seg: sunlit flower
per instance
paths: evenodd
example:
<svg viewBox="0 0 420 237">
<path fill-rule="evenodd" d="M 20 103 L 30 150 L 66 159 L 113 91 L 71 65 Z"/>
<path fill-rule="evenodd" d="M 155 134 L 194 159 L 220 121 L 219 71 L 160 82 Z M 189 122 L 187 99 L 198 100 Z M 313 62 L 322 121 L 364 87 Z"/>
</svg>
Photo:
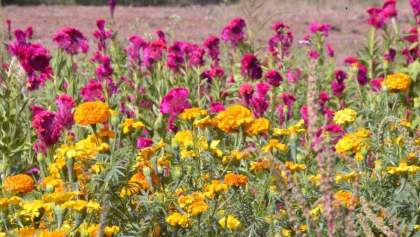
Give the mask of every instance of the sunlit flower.
<svg viewBox="0 0 420 237">
<path fill-rule="evenodd" d="M 232 230 L 236 230 L 240 227 L 241 223 L 236 217 L 232 215 L 227 215 L 229 216 L 224 217 L 219 220 L 219 224 L 222 228 L 226 228 Z"/>
<path fill-rule="evenodd" d="M 123 129 L 123 134 L 127 134 L 134 130 L 135 129 L 140 129 L 146 126 L 140 121 L 135 121 L 135 120 L 131 118 L 127 118 L 125 119 L 124 119 L 121 125 L 121 126 Z"/>
<path fill-rule="evenodd" d="M 175 227 L 178 226 L 185 228 L 189 226 L 189 219 L 187 215 L 179 213 L 180 212 L 175 212 L 166 217 L 166 222 L 170 225 Z"/>
<path fill-rule="evenodd" d="M 251 123 L 247 125 L 246 129 L 246 133 L 249 135 L 257 135 L 261 134 L 268 133 L 268 131 L 270 123 L 268 119 L 263 118 L 260 118 L 256 119 Z"/>
<path fill-rule="evenodd" d="M 207 114 L 207 110 L 202 109 L 194 107 L 195 108 L 189 108 L 185 109 L 182 113 L 178 115 L 179 118 L 183 120 L 193 120 L 200 117 L 208 115 Z"/>
<path fill-rule="evenodd" d="M 399 175 L 408 174 L 415 175 L 419 170 L 420 172 L 420 167 L 416 165 L 407 165 L 407 161 L 402 159 L 399 165 L 400 166 L 393 166 L 387 167 L 387 173 L 394 175 Z"/>
<path fill-rule="evenodd" d="M 77 107 L 74 114 L 74 118 L 76 123 L 82 125 L 94 125 L 98 123 L 103 123 L 107 122 L 109 117 L 110 117 L 110 109 L 108 105 L 100 101 L 95 101 L 93 102 L 85 102 L 77 106 Z"/>
<path fill-rule="evenodd" d="M 227 133 L 233 132 L 234 130 L 238 129 L 243 125 L 245 125 L 251 123 L 254 119 L 251 111 L 241 105 L 231 105 L 221 112 L 216 115 L 215 119 L 217 122 L 217 127 L 223 131 Z"/>
<path fill-rule="evenodd" d="M 342 190 L 340 190 L 334 194 L 334 198 L 337 203 L 337 206 L 343 205 L 348 208 L 351 206 L 356 205 L 358 201 L 356 197 L 352 197 L 353 194 L 350 192 Z"/>
<path fill-rule="evenodd" d="M 30 192 L 34 189 L 34 182 L 31 176 L 30 176 L 26 174 L 17 174 L 19 175 L 9 176 L 4 179 L 3 185 L 3 189 L 7 192 L 11 192 L 15 194 L 24 194 Z"/>
<path fill-rule="evenodd" d="M 281 152 L 287 151 L 288 148 L 286 144 L 281 143 L 278 139 L 270 139 L 267 144 L 263 146 L 261 150 L 266 153 L 270 152 L 271 151 L 283 151 Z"/>
<path fill-rule="evenodd" d="M 411 82 L 409 75 L 402 73 L 395 73 L 390 75 L 389 75 L 385 78 L 384 83 L 385 87 L 389 90 L 393 92 L 404 91 L 408 90 L 410 86 Z"/>
<path fill-rule="evenodd" d="M 357 113 L 357 112 L 352 109 L 348 108 L 346 108 L 335 112 L 334 118 L 334 122 L 339 125 L 350 124 L 356 119 Z"/>
</svg>

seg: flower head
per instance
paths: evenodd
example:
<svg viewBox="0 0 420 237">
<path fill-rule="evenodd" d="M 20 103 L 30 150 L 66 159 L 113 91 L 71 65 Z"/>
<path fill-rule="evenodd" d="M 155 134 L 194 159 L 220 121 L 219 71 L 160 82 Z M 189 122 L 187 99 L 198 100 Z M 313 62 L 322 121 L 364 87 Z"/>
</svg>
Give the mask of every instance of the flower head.
<svg viewBox="0 0 420 237">
<path fill-rule="evenodd" d="M 232 215 L 228 215 L 227 217 L 224 217 L 219 220 L 219 225 L 224 228 L 230 229 L 231 230 L 235 230 L 239 228 L 241 224 L 241 223 L 236 217 Z"/>
<path fill-rule="evenodd" d="M 103 123 L 107 122 L 110 116 L 110 109 L 108 105 L 107 104 L 100 101 L 95 101 L 93 102 L 85 102 L 77 106 L 77 107 L 74 114 L 74 119 L 77 124 L 84 125 L 93 125 L 99 123 Z"/>
<path fill-rule="evenodd" d="M 245 36 L 244 29 L 246 25 L 245 21 L 241 18 L 233 18 L 223 30 L 221 36 L 222 40 L 226 41 L 224 42 L 229 42 L 235 47 L 241 42 L 244 40 Z"/>
<path fill-rule="evenodd" d="M 241 62 L 241 72 L 243 76 L 248 77 L 251 79 L 255 79 L 253 80 L 260 79 L 262 76 L 262 69 L 260 63 L 256 57 L 256 56 L 250 53 L 243 55 Z"/>
<path fill-rule="evenodd" d="M 84 35 L 77 29 L 73 27 L 65 27 L 56 32 L 53 38 L 53 41 L 62 49 L 67 53 L 73 55 L 77 54 L 80 52 L 86 53 L 88 51 L 89 47 L 88 42 Z"/>
<path fill-rule="evenodd" d="M 30 176 L 26 174 L 17 174 L 19 175 L 10 176 L 5 178 L 3 184 L 3 189 L 7 192 L 11 192 L 14 194 L 24 194 L 30 192 L 34 189 L 34 182 L 31 176 Z"/>
<path fill-rule="evenodd" d="M 336 124 L 341 125 L 352 123 L 356 119 L 357 113 L 357 112 L 352 109 L 348 108 L 346 108 L 336 112 L 334 116 L 334 121 Z"/>
<path fill-rule="evenodd" d="M 389 75 L 385 78 L 384 82 L 384 86 L 389 90 L 392 92 L 405 91 L 409 89 L 411 83 L 411 79 L 410 78 L 407 74 L 401 73 L 396 73 Z"/>
</svg>

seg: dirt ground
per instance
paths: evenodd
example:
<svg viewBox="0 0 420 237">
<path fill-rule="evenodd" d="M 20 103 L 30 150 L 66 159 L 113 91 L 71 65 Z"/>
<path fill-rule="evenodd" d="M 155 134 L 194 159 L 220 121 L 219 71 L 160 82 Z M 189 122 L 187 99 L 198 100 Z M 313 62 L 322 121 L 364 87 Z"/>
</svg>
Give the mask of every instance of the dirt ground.
<svg viewBox="0 0 420 237">
<path fill-rule="evenodd" d="M 245 4 L 175 7 L 126 7 L 118 6 L 115 15 L 115 23 L 113 29 L 118 31 L 118 38 L 124 39 L 133 34 L 137 34 L 145 36 L 153 34 L 154 30 L 161 29 L 168 33 L 170 40 L 186 40 L 199 43 L 210 34 L 219 35 L 224 25 L 233 17 L 239 16 L 247 19 L 248 29 L 261 37 L 258 38 L 265 44 L 273 22 L 282 21 L 289 25 L 295 34 L 296 42 L 308 32 L 308 26 L 310 22 L 315 21 L 329 23 L 333 26 L 333 31 L 329 39 L 335 48 L 340 59 L 346 55 L 354 53 L 356 48 L 360 46 L 369 27 L 366 23 L 367 16 L 366 11 L 366 5 L 356 4 L 354 0 L 296 0 L 292 1 L 284 0 L 254 0 L 255 4 Z M 23 28 L 31 24 L 34 29 L 34 39 L 52 47 L 51 37 L 58 28 L 65 26 L 74 26 L 78 28 L 87 36 L 91 37 L 94 29 L 96 19 L 100 18 L 109 19 L 109 10 L 107 6 L 98 7 L 90 6 L 33 6 L 29 7 L 5 6 L 0 13 L 3 20 L 11 19 L 13 28 Z M 399 17 L 405 25 L 411 17 L 411 11 L 405 1 L 399 1 Z M 319 4 L 312 4 L 319 1 Z"/>
</svg>

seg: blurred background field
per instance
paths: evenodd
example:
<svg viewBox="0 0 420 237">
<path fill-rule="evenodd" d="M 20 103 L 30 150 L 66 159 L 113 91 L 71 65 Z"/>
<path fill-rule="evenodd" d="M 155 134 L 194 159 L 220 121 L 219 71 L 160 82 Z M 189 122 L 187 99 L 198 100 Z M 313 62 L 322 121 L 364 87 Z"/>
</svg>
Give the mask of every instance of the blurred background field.
<svg viewBox="0 0 420 237">
<path fill-rule="evenodd" d="M 150 35 L 157 29 L 161 29 L 168 33 L 171 40 L 185 40 L 195 42 L 200 42 L 210 34 L 220 34 L 222 28 L 231 18 L 239 16 L 244 18 L 248 25 L 247 30 L 257 37 L 252 37 L 262 47 L 266 46 L 267 35 L 271 32 L 270 27 L 274 21 L 282 21 L 289 25 L 295 34 L 295 42 L 303 38 L 307 31 L 309 23 L 315 21 L 329 23 L 333 26 L 332 34 L 329 39 L 336 50 L 339 59 L 353 52 L 363 43 L 362 39 L 368 28 L 366 7 L 370 5 L 380 5 L 382 0 L 240 0 L 138 0 L 118 0 L 113 29 L 118 32 L 118 38 L 125 41 L 129 35 L 136 34 L 145 36 Z M 59 0 L 3 0 L 2 16 L 3 20 L 8 19 L 12 20 L 12 28 L 25 28 L 31 24 L 34 29 L 34 40 L 42 42 L 48 46 L 52 45 L 51 38 L 55 31 L 64 26 L 75 26 L 89 37 L 95 27 L 95 20 L 101 18 L 110 19 L 108 6 L 106 0 Z M 407 1 L 398 1 L 399 17 L 402 22 L 408 22 L 410 11 Z M 17 4 L 31 4 L 29 5 L 15 5 Z M 3 22 L 2 27 L 6 26 Z"/>
</svg>

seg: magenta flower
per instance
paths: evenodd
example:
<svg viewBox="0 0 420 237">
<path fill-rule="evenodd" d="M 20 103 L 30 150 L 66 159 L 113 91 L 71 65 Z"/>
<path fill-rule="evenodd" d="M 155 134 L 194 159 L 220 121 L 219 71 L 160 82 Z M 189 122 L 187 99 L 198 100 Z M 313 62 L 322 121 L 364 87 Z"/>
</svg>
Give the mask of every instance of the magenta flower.
<svg viewBox="0 0 420 237">
<path fill-rule="evenodd" d="M 239 92 L 240 97 L 243 99 L 243 103 L 247 106 L 249 106 L 250 102 L 251 99 L 254 93 L 254 89 L 252 85 L 252 84 L 245 82 L 240 85 Z"/>
<path fill-rule="evenodd" d="M 281 22 L 277 22 L 273 25 L 272 29 L 275 31 L 275 35 L 274 35 L 269 39 L 268 46 L 268 50 L 271 54 L 275 56 L 279 54 L 280 52 L 280 57 L 283 58 L 284 56 L 289 54 L 289 50 L 292 45 L 293 41 L 293 35 L 288 26 Z"/>
<path fill-rule="evenodd" d="M 113 34 L 112 29 L 106 30 L 105 27 L 105 20 L 101 19 L 100 19 L 96 21 L 97 28 L 98 28 L 93 34 L 94 37 L 97 41 L 97 46 L 99 51 L 102 51 L 106 49 L 106 40 L 110 39 L 111 38 Z"/>
<path fill-rule="evenodd" d="M 244 29 L 246 26 L 246 24 L 244 20 L 240 18 L 233 18 L 223 30 L 221 36 L 222 40 L 226 42 L 230 42 L 234 48 L 235 47 L 239 44 L 239 43 L 243 41 L 245 37 Z"/>
<path fill-rule="evenodd" d="M 259 117 L 263 116 L 264 112 L 268 109 L 269 105 L 268 100 L 265 96 L 258 94 L 257 94 L 251 98 L 251 100 L 250 104 L 255 117 Z"/>
<path fill-rule="evenodd" d="M 382 83 L 384 79 L 383 77 L 381 77 L 371 80 L 370 84 L 371 86 L 372 91 L 376 92 L 380 92 L 382 88 Z"/>
<path fill-rule="evenodd" d="M 168 49 L 167 62 L 167 66 L 172 70 L 175 72 L 178 72 L 180 68 L 184 65 L 184 42 L 176 42 Z"/>
<path fill-rule="evenodd" d="M 209 36 L 204 42 L 204 44 L 203 44 L 207 51 L 207 53 L 213 61 L 217 62 L 219 61 L 220 49 L 219 45 L 220 41 L 216 36 L 212 35 L 213 36 Z"/>
<path fill-rule="evenodd" d="M 359 63 L 358 65 L 357 80 L 359 84 L 363 86 L 367 84 L 368 83 L 367 70 L 366 66 L 362 65 L 364 64 Z"/>
<path fill-rule="evenodd" d="M 324 37 L 328 37 L 329 33 L 331 29 L 331 25 L 327 24 L 320 23 L 314 22 L 310 24 L 309 29 L 312 34 L 321 33 Z"/>
<path fill-rule="evenodd" d="M 327 55 L 330 57 L 334 57 L 335 53 L 334 49 L 332 45 L 333 44 L 327 43 L 326 46 L 327 51 Z"/>
<path fill-rule="evenodd" d="M 288 119 L 292 118 L 293 112 L 293 107 L 294 103 L 296 100 L 295 96 L 293 94 L 286 92 L 285 92 L 280 95 L 280 98 L 287 107 L 288 111 L 287 118 Z"/>
<path fill-rule="evenodd" d="M 409 0 L 413 13 L 414 17 L 417 18 L 420 14 L 420 0 Z"/>
<path fill-rule="evenodd" d="M 192 107 L 191 106 L 191 105 L 188 101 L 189 92 L 187 88 L 179 87 L 175 87 L 177 88 L 172 88 L 163 98 L 160 104 L 160 112 L 163 114 L 172 115 L 170 116 L 175 116 L 184 111 L 184 109 Z"/>
<path fill-rule="evenodd" d="M 257 96 L 263 97 L 267 95 L 267 94 L 270 89 L 270 85 L 264 82 L 261 82 L 257 84 L 256 87 Z"/>
<path fill-rule="evenodd" d="M 314 50 L 310 50 L 308 53 L 308 56 L 313 60 L 317 60 L 320 56 L 321 55 L 317 52 L 319 51 L 317 51 L 313 49 Z"/>
<path fill-rule="evenodd" d="M 41 150 L 45 151 L 45 149 L 57 143 L 60 137 L 61 133 L 62 125 L 57 121 L 55 113 L 47 110 L 44 110 L 40 112 L 38 111 L 34 117 L 33 115 L 32 122 L 32 127 L 35 129 L 37 137 L 36 147 L 41 149 Z"/>
<path fill-rule="evenodd" d="M 102 85 L 99 81 L 92 79 L 87 82 L 87 84 L 82 88 L 81 88 L 80 92 L 83 99 L 83 101 L 94 101 L 99 100 L 104 101 L 104 98 Z"/>
<path fill-rule="evenodd" d="M 336 80 L 341 82 L 345 80 L 347 77 L 346 71 L 345 73 L 343 70 L 339 70 L 339 69 L 334 72 Z"/>
<path fill-rule="evenodd" d="M 337 97 L 341 97 L 342 96 L 345 89 L 345 85 L 344 82 L 336 79 L 331 82 L 331 88 L 333 95 Z"/>
<path fill-rule="evenodd" d="M 158 39 L 151 42 L 143 47 L 143 62 L 146 67 L 149 68 L 156 62 L 161 60 L 163 53 L 166 48 L 166 44 L 163 36 L 163 39 Z"/>
<path fill-rule="evenodd" d="M 382 11 L 382 10 L 383 9 L 379 8 L 372 7 L 368 9 L 367 12 L 369 15 L 368 23 L 377 29 L 381 29 L 384 27 L 385 23 L 386 17 Z"/>
<path fill-rule="evenodd" d="M 304 124 L 307 125 L 308 123 L 308 107 L 305 105 L 301 106 L 301 107 L 299 111 L 301 118 L 302 119 L 304 120 Z"/>
<path fill-rule="evenodd" d="M 384 54 L 384 59 L 390 62 L 394 61 L 396 56 L 396 52 L 397 53 L 395 49 L 391 48 L 389 48 L 387 53 Z"/>
<path fill-rule="evenodd" d="M 53 38 L 53 41 L 62 49 L 67 53 L 73 55 L 77 54 L 80 52 L 86 53 L 88 51 L 89 47 L 87 39 L 84 36 L 78 29 L 71 27 L 65 27 L 56 32 Z"/>
<path fill-rule="evenodd" d="M 385 0 L 384 4 L 383 5 L 382 9 L 384 16 L 388 18 L 397 17 L 396 2 L 396 0 Z"/>
<path fill-rule="evenodd" d="M 110 79 L 112 75 L 113 71 L 113 69 L 111 63 L 111 59 L 109 56 L 101 54 L 100 52 L 96 52 L 93 57 L 92 60 L 94 62 L 100 63 L 96 69 L 96 74 L 98 79 L 101 80 L 106 79 Z"/>
<path fill-rule="evenodd" d="M 278 87 L 283 79 L 281 75 L 275 70 L 271 70 L 265 73 L 265 77 L 267 80 L 267 81 L 271 86 Z"/>
<path fill-rule="evenodd" d="M 301 70 L 296 68 L 297 69 L 289 69 L 286 75 L 287 78 L 290 83 L 296 83 L 301 77 Z"/>
<path fill-rule="evenodd" d="M 250 53 L 243 55 L 241 62 L 241 72 L 244 77 L 249 77 L 249 78 L 254 80 L 259 79 L 262 77 L 262 69 L 260 63 L 256 57 L 256 56 Z"/>
<path fill-rule="evenodd" d="M 56 98 L 56 103 L 57 107 L 56 118 L 59 123 L 65 128 L 70 128 L 74 124 L 73 113 L 72 111 L 75 106 L 75 103 L 72 97 L 66 94 L 62 94 Z"/>
<path fill-rule="evenodd" d="M 131 64 L 139 66 L 141 66 L 142 62 L 142 58 L 141 53 L 142 49 L 147 46 L 147 42 L 141 37 L 136 35 L 133 35 L 129 37 L 128 42 L 128 46 L 126 49 L 127 55 L 128 53 L 128 58 Z"/>
<path fill-rule="evenodd" d="M 139 149 L 148 148 L 146 147 L 151 147 L 153 144 L 153 140 L 150 138 L 142 137 L 138 137 L 137 140 L 136 148 Z"/>
<path fill-rule="evenodd" d="M 284 110 L 285 106 L 283 104 L 279 104 L 276 108 L 276 112 L 278 117 L 280 127 L 281 126 L 284 124 L 285 120 L 285 114 Z"/>
<path fill-rule="evenodd" d="M 352 56 L 348 56 L 344 59 L 344 63 L 347 65 L 352 65 L 358 63 L 359 61 L 356 57 Z"/>
<path fill-rule="evenodd" d="M 209 110 L 211 114 L 215 114 L 220 112 L 224 110 L 225 110 L 225 108 L 223 104 L 219 102 L 212 102 L 209 106 Z"/>
<path fill-rule="evenodd" d="M 116 0 L 109 0 L 109 3 L 108 1 L 110 12 L 111 18 L 114 18 L 114 13 L 117 2 Z"/>
<path fill-rule="evenodd" d="M 186 43 L 184 47 L 184 51 L 188 62 L 188 66 L 191 67 L 198 67 L 203 65 L 204 63 L 204 58 L 205 50 L 199 47 L 198 45 L 194 44 Z"/>
</svg>

